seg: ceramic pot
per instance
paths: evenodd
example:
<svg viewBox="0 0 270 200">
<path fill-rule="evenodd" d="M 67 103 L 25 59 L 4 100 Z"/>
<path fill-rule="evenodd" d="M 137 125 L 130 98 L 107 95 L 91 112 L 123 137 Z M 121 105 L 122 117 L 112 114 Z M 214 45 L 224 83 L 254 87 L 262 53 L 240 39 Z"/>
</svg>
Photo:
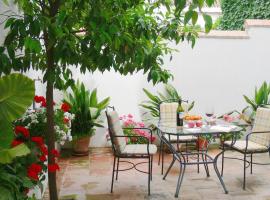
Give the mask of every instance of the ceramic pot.
<svg viewBox="0 0 270 200">
<path fill-rule="evenodd" d="M 204 138 L 199 137 L 197 141 L 197 145 L 196 143 L 197 147 L 197 149 L 202 150 L 206 150 L 208 146 L 208 140 L 207 140 Z"/>
<path fill-rule="evenodd" d="M 90 140 L 90 136 L 85 136 L 87 137 L 84 137 L 77 139 L 73 141 L 73 155 L 78 156 L 85 156 L 89 155 L 89 148 Z"/>
</svg>

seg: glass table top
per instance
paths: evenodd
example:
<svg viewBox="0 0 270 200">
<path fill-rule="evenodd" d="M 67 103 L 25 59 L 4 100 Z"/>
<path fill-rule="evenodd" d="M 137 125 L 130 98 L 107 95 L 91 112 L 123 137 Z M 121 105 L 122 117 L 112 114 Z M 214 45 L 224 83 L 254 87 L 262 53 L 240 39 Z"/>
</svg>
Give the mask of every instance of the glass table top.
<svg viewBox="0 0 270 200">
<path fill-rule="evenodd" d="M 233 125 L 235 124 L 228 123 L 222 120 L 217 120 L 215 125 L 209 125 L 203 124 L 202 127 L 197 127 L 189 128 L 187 124 L 183 124 L 185 125 L 182 127 L 178 127 L 177 128 L 176 123 L 162 122 L 156 122 L 156 126 L 161 132 L 174 135 L 193 135 L 208 134 L 227 133 L 237 133 L 243 130 L 243 128 L 239 126 Z"/>
</svg>

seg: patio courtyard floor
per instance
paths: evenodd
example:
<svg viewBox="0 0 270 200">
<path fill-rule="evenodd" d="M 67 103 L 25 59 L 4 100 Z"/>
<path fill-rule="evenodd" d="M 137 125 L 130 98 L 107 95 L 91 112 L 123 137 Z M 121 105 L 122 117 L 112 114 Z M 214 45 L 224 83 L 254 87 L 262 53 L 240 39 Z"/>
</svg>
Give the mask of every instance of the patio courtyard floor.
<svg viewBox="0 0 270 200">
<path fill-rule="evenodd" d="M 154 157 L 153 174 L 153 180 L 151 183 L 151 196 L 147 196 L 147 175 L 138 172 L 134 170 L 119 173 L 118 181 L 114 183 L 114 193 L 110 194 L 110 189 L 113 161 L 113 157 L 110 149 L 106 148 L 91 149 L 89 157 L 71 157 L 61 158 L 59 161 L 61 168 L 58 178 L 60 189 L 59 193 L 60 199 L 97 200 L 133 200 L 150 199 L 171 200 L 176 199 L 174 196 L 179 169 L 176 162 L 166 180 L 162 180 L 162 176 L 160 172 L 161 167 L 157 165 L 158 158 L 158 154 Z M 188 166 L 186 172 L 178 199 L 187 200 L 195 200 L 200 199 L 215 200 L 220 199 L 225 200 L 229 199 L 244 200 L 270 200 L 270 166 L 264 166 L 254 165 L 252 176 L 247 168 L 247 187 L 246 191 L 242 190 L 243 168 L 243 162 L 237 160 L 225 159 L 224 181 L 230 193 L 225 195 L 212 166 L 210 164 L 210 177 L 207 178 L 203 166 L 200 167 L 200 172 L 198 175 L 196 166 Z M 254 162 L 270 162 L 268 154 L 254 155 Z M 165 157 L 165 168 L 166 170 L 172 158 L 168 153 Z M 236 156 L 242 158 L 241 154 L 234 152 L 227 152 L 225 156 Z M 216 154 L 218 150 L 211 150 L 209 154 Z M 120 168 L 127 167 L 128 165 L 120 163 Z M 147 169 L 147 165 L 141 165 L 141 169 Z"/>
</svg>

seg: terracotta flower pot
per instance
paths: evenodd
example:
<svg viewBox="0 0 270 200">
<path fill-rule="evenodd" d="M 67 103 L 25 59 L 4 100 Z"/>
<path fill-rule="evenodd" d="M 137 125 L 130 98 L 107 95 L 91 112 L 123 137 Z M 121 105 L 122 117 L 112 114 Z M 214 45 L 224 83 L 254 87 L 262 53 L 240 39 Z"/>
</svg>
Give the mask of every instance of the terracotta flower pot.
<svg viewBox="0 0 270 200">
<path fill-rule="evenodd" d="M 204 138 L 199 137 L 197 141 L 197 142 L 196 146 L 197 144 L 197 149 L 202 150 L 206 150 L 208 145 L 208 141 Z"/>
<path fill-rule="evenodd" d="M 90 136 L 85 136 L 87 137 L 84 137 L 74 140 L 73 145 L 73 155 L 78 156 L 85 156 L 89 155 L 89 148 L 90 140 Z"/>
</svg>

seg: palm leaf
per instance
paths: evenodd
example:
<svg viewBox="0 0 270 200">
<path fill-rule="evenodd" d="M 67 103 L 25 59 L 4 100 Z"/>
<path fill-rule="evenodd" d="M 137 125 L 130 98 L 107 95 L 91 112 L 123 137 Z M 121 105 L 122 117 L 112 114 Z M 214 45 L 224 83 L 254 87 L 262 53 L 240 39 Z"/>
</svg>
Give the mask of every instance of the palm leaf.
<svg viewBox="0 0 270 200">
<path fill-rule="evenodd" d="M 255 109 L 256 111 L 257 107 L 256 103 L 251 100 L 245 95 L 243 95 L 244 98 L 248 104 L 250 104 L 254 111 Z"/>
</svg>

